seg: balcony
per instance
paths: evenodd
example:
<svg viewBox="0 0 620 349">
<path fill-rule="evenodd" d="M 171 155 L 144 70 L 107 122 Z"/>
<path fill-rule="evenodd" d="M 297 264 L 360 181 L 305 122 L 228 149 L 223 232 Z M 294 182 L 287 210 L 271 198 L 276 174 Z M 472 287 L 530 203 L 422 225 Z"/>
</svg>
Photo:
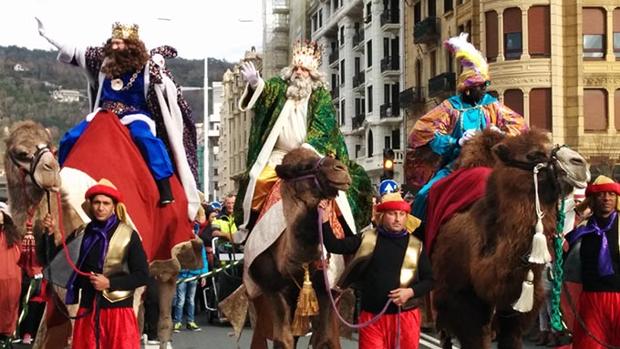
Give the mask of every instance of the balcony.
<svg viewBox="0 0 620 349">
<path fill-rule="evenodd" d="M 361 71 L 362 72 L 358 72 L 353 78 L 353 88 L 356 88 L 365 82 L 365 72 Z"/>
<path fill-rule="evenodd" d="M 396 25 L 396 28 L 398 28 L 400 18 L 399 17 L 399 11 L 397 10 L 393 10 L 388 9 L 384 10 L 380 17 L 381 24 L 381 28 L 387 25 Z"/>
<path fill-rule="evenodd" d="M 440 37 L 440 20 L 436 17 L 428 17 L 414 25 L 414 44 L 430 44 L 437 43 Z"/>
<path fill-rule="evenodd" d="M 339 57 L 339 52 L 337 49 L 329 54 L 328 59 L 330 65 L 338 61 Z"/>
<path fill-rule="evenodd" d="M 400 92 L 399 97 L 399 103 L 403 108 L 416 107 L 423 105 L 425 101 L 424 91 L 424 87 L 414 87 L 406 89 Z"/>
<path fill-rule="evenodd" d="M 365 36 L 364 31 L 359 31 L 354 34 L 352 42 L 353 46 L 354 47 L 356 47 L 365 41 Z"/>
<path fill-rule="evenodd" d="M 366 119 L 364 114 L 360 114 L 353 117 L 352 122 L 352 129 L 354 130 L 362 127 L 365 120 Z"/>
<path fill-rule="evenodd" d="M 389 118 L 399 117 L 400 106 L 396 103 L 386 103 L 380 106 L 380 119 Z"/>
<path fill-rule="evenodd" d="M 429 97 L 439 97 L 444 96 L 451 95 L 455 92 L 456 82 L 456 74 L 452 72 L 446 72 L 429 79 L 428 85 L 428 91 Z"/>
<path fill-rule="evenodd" d="M 388 71 L 398 71 L 399 69 L 399 56 L 390 56 L 383 58 L 381 61 L 381 71 L 382 73 Z"/>
</svg>

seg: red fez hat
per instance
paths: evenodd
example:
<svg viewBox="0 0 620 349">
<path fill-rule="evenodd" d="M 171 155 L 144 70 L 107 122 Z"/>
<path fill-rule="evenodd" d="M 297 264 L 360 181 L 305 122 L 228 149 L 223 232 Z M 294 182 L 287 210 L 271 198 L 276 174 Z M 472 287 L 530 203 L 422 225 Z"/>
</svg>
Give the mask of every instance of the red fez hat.
<svg viewBox="0 0 620 349">
<path fill-rule="evenodd" d="M 104 195 L 109 197 L 113 199 L 117 203 L 124 201 L 122 195 L 114 185 L 108 179 L 102 178 L 97 184 L 89 188 L 85 194 L 85 199 L 90 199 L 94 196 L 99 195 Z"/>
</svg>

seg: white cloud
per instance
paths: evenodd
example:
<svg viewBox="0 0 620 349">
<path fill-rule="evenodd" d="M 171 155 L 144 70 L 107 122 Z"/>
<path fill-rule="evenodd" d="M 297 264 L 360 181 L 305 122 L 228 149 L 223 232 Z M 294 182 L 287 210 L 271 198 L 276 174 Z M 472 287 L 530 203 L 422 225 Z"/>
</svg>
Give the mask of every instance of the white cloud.
<svg viewBox="0 0 620 349">
<path fill-rule="evenodd" d="M 230 61 L 238 61 L 251 46 L 256 46 L 258 50 L 262 45 L 262 13 L 260 0 L 179 0 L 173 1 L 151 0 L 109 0 L 96 2 L 72 0 L 10 0 L 3 2 L 3 9 L 0 13 L 0 44 L 4 46 L 12 45 L 49 50 L 54 49 L 46 40 L 38 35 L 35 15 L 43 21 L 49 34 L 57 40 L 81 46 L 102 44 L 110 35 L 112 23 L 116 21 L 140 24 L 140 35 L 149 48 L 165 44 L 175 47 L 182 58 L 199 59 L 206 55 L 217 58 L 224 58 Z"/>
</svg>

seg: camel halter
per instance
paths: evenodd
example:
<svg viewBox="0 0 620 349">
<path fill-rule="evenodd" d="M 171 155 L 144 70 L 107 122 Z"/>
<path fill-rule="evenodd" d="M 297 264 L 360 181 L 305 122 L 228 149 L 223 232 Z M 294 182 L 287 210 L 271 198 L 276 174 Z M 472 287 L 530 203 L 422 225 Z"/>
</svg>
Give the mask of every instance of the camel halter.
<svg viewBox="0 0 620 349">
<path fill-rule="evenodd" d="M 30 178 L 32 182 L 38 189 L 45 190 L 36 180 L 34 174 L 37 167 L 43 155 L 47 153 L 52 153 L 52 150 L 48 144 L 41 143 L 36 146 L 36 150 L 33 155 L 29 155 L 30 160 L 29 163 L 22 161 L 18 160 L 12 152 L 9 152 L 9 156 L 14 165 L 20 169 L 23 174 L 27 174 Z"/>
</svg>

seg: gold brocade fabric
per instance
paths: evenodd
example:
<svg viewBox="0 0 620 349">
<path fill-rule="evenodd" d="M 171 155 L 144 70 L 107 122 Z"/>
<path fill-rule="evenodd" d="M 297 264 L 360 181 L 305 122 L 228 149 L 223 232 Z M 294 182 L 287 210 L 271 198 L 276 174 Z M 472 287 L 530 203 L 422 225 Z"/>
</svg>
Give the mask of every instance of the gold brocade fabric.
<svg viewBox="0 0 620 349">
<path fill-rule="evenodd" d="M 255 188 L 254 195 L 252 199 L 252 210 L 260 211 L 263 205 L 271 192 L 274 185 L 278 179 L 276 172 L 274 167 L 267 165 L 263 170 L 257 180 Z"/>
</svg>

